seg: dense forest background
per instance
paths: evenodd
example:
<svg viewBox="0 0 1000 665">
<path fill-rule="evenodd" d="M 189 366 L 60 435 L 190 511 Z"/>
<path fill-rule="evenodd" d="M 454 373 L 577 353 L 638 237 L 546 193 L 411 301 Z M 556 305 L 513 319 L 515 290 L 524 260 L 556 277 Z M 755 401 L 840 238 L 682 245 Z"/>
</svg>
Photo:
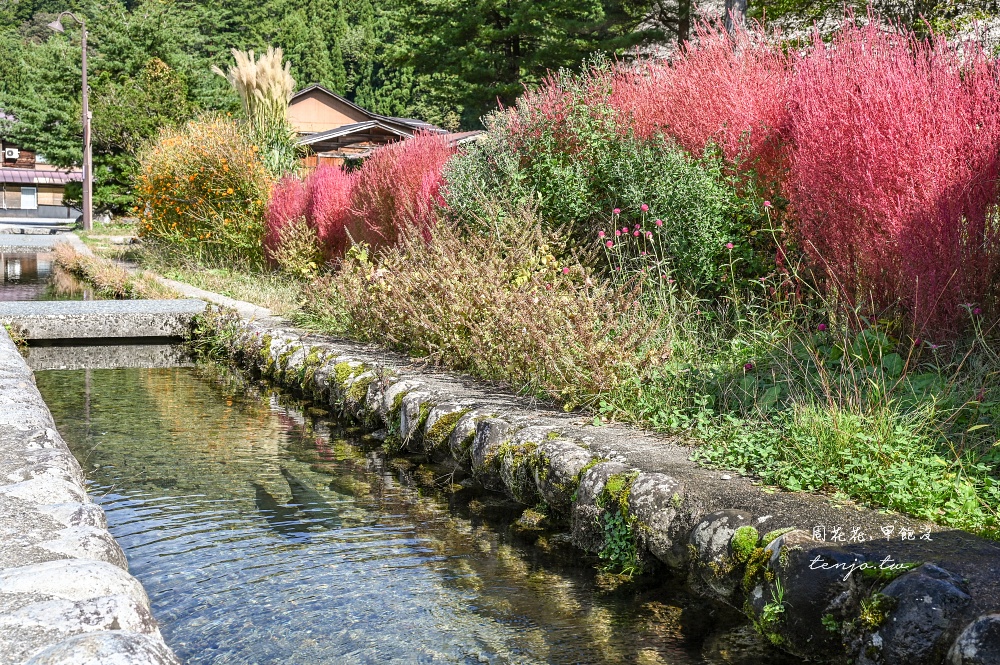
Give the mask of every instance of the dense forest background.
<svg viewBox="0 0 1000 665">
<path fill-rule="evenodd" d="M 205 111 L 237 112 L 238 100 L 224 79 L 211 73 L 211 65 L 227 65 L 231 48 L 263 50 L 269 45 L 282 46 L 300 88 L 317 82 L 380 114 L 421 118 L 450 129 L 478 127 L 480 117 L 500 103 L 512 103 L 524 86 L 536 83 L 550 70 L 577 66 L 595 51 L 618 57 L 665 50 L 687 37 L 700 17 L 721 15 L 728 0 L 696 4 L 688 0 L 209 0 L 200 2 L 181 0 L 0 0 L 0 112 L 0 136 L 42 154 L 51 163 L 69 167 L 81 162 L 80 39 L 77 25 L 65 18 L 66 34 L 55 33 L 46 26 L 63 10 L 73 10 L 88 20 L 95 168 L 95 205 L 100 209 L 124 213 L 131 203 L 130 180 L 135 169 L 134 150 L 164 126 L 178 123 Z M 890 19 L 922 27 L 924 17 L 958 29 L 975 18 L 997 13 L 996 0 L 965 4 L 952 0 L 881 0 L 879 7 Z M 793 30 L 843 16 L 844 0 L 749 0 L 749 16 L 770 18 Z M 848 0 L 847 7 L 865 11 L 862 2 Z"/>
</svg>

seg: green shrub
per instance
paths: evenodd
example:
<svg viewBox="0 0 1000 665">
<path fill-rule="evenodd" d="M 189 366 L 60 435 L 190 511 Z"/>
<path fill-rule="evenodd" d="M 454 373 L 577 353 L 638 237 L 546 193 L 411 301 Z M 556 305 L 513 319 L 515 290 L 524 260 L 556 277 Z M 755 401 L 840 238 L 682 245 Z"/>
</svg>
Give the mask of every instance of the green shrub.
<svg viewBox="0 0 1000 665">
<path fill-rule="evenodd" d="M 278 239 L 275 248 L 270 251 L 271 257 L 283 272 L 300 277 L 307 278 L 315 275 L 324 263 L 323 254 L 315 232 L 306 222 L 305 217 L 297 217 L 278 231 Z"/>
<path fill-rule="evenodd" d="M 517 238 L 518 209 L 535 208 L 546 229 L 565 228 L 578 243 L 596 246 L 600 230 L 612 235 L 626 226 L 631 234 L 638 223 L 644 231 L 657 228 L 667 240 L 662 257 L 689 290 L 717 292 L 728 265 L 735 257 L 739 275 L 758 276 L 766 271 L 773 256 L 772 242 L 762 210 L 752 196 L 741 196 L 716 154 L 693 157 L 671 140 L 658 137 L 642 140 L 622 133 L 608 104 L 594 101 L 577 80 L 565 75 L 560 79 L 567 105 L 553 121 L 526 102 L 486 118 L 487 134 L 446 166 L 444 195 L 451 217 L 481 233 L 488 233 L 505 243 Z"/>
</svg>

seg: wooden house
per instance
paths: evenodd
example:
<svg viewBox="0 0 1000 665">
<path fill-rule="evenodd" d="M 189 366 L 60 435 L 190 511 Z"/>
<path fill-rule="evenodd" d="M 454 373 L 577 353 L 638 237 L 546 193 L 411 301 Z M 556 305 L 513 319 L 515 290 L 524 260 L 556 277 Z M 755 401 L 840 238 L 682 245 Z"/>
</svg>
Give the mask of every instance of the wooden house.
<svg viewBox="0 0 1000 665">
<path fill-rule="evenodd" d="M 47 164 L 35 153 L 4 141 L 0 141 L 0 217 L 21 218 L 50 218 L 75 219 L 80 212 L 63 204 L 63 197 L 67 183 L 81 181 L 83 172 L 60 170 Z"/>
<path fill-rule="evenodd" d="M 383 116 L 367 110 L 319 85 L 313 85 L 294 94 L 290 102 L 288 113 L 291 124 L 299 136 L 298 144 L 309 148 L 311 154 L 304 159 L 304 165 L 310 169 L 321 165 L 343 165 L 346 161 L 362 159 L 381 146 L 411 137 L 421 131 L 457 137 L 439 127 L 418 119 Z M 465 132 L 459 140 L 466 140 L 479 132 Z"/>
</svg>

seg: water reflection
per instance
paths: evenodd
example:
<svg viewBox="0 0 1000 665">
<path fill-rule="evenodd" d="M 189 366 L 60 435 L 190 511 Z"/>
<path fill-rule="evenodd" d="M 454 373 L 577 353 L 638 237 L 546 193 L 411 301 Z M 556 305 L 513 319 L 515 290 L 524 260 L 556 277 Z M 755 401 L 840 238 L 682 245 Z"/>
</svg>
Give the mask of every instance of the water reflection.
<svg viewBox="0 0 1000 665">
<path fill-rule="evenodd" d="M 386 456 L 360 433 L 313 419 L 269 396 L 244 389 L 236 376 L 203 368 L 91 370 L 85 406 L 83 370 L 38 372 L 37 381 L 61 430 L 90 477 L 90 491 L 106 510 L 111 528 L 128 555 L 132 572 L 145 584 L 167 640 L 187 663 L 601 663 L 755 663 L 775 661 L 748 648 L 731 649 L 719 633 L 720 617 L 705 605 L 663 587 L 608 593 L 599 590 L 592 567 L 546 554 L 560 550 L 556 536 L 529 548 L 499 523 L 486 523 L 461 500 L 415 484 L 401 463 Z"/>
<path fill-rule="evenodd" d="M 12 253 L 0 252 L 0 301 L 57 300 L 85 300 L 96 299 L 93 290 L 54 264 L 54 256 L 51 252 L 35 253 L 16 252 Z"/>
</svg>

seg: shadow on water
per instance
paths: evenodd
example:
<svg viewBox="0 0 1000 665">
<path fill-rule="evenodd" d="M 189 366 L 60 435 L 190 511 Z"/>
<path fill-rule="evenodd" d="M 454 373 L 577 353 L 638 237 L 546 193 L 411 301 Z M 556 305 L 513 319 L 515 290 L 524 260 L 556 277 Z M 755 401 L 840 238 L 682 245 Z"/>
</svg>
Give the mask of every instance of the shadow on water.
<svg viewBox="0 0 1000 665">
<path fill-rule="evenodd" d="M 285 468 L 281 467 L 280 472 L 287 482 L 293 501 L 303 513 L 307 514 L 310 522 L 327 529 L 339 529 L 343 525 L 339 512 L 315 490 L 311 488 L 304 482 L 296 477 Z"/>
<path fill-rule="evenodd" d="M 511 503 L 494 496 L 444 491 L 448 470 L 385 454 L 380 443 L 344 423 L 327 420 L 321 411 L 246 384 L 238 374 L 200 365 L 192 368 L 39 371 L 36 378 L 61 432 L 87 472 L 91 494 L 105 509 L 112 532 L 125 549 L 133 573 L 144 583 L 167 642 L 190 664 L 269 663 L 295 664 L 432 663 L 659 665 L 787 663 L 736 621 L 736 614 L 686 595 L 667 578 L 614 587 L 595 568 L 595 560 L 571 549 L 560 532 L 522 533 L 511 522 Z"/>
<path fill-rule="evenodd" d="M 264 518 L 273 532 L 293 542 L 309 542 L 309 523 L 299 518 L 299 506 L 294 504 L 288 505 L 280 502 L 259 483 L 250 481 L 255 491 L 254 501 L 257 509 Z"/>
</svg>

